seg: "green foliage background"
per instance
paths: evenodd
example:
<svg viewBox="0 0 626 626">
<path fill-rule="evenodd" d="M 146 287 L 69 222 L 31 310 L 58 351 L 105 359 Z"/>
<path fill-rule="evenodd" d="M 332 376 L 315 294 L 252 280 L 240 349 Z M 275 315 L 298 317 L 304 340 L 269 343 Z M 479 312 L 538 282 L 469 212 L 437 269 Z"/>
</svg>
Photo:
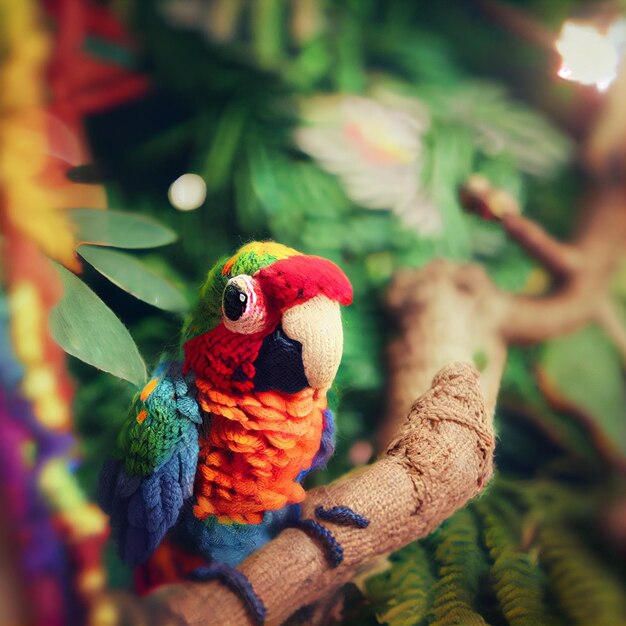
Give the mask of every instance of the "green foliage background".
<svg viewBox="0 0 626 626">
<path fill-rule="evenodd" d="M 536 110 L 540 108 L 566 127 L 576 115 L 573 89 L 553 82 L 553 60 L 480 18 L 471 3 L 304 0 L 290 3 L 271 0 L 230 3 L 239 17 L 238 26 L 219 43 L 211 33 L 208 10 L 229 3 L 189 2 L 196 12 L 190 28 L 174 24 L 164 2 L 126 0 L 113 3 L 139 41 L 139 53 L 124 57 L 107 48 L 97 49 L 106 61 L 125 62 L 151 75 L 155 88 L 149 97 L 86 120 L 92 149 L 112 207 L 156 217 L 180 235 L 178 242 L 160 251 L 137 254 L 184 288 L 190 301 L 212 262 L 248 240 L 268 238 L 332 259 L 345 269 L 355 288 L 355 304 L 345 312 L 345 353 L 334 396 L 340 434 L 337 454 L 320 482 L 332 479 L 350 468 L 347 453 L 354 440 L 372 440 L 384 411 L 384 347 L 393 330 L 382 308 L 383 290 L 396 267 L 418 267 L 436 257 L 482 262 L 498 286 L 515 291 L 529 288 L 536 273 L 533 263 L 493 225 L 463 213 L 456 199 L 456 187 L 477 171 L 514 194 L 527 212 L 561 238 L 570 235 L 581 181 L 571 164 L 572 144 Z M 497 411 L 497 475 L 484 495 L 447 521 L 435 534 L 393 555 L 388 570 L 371 578 L 346 607 L 345 624 L 626 624 L 624 576 L 617 553 L 625 547 L 614 520 L 624 508 L 623 461 L 626 412 L 623 363 L 614 347 L 597 328 L 541 346 L 511 351 Z M 365 209 L 351 202 L 341 182 L 295 146 L 292 133 L 299 122 L 299 100 L 313 94 L 338 92 L 366 95 L 381 86 L 423 103 L 432 122 L 423 139 L 422 184 L 429 189 L 442 215 L 444 228 L 438 237 L 425 237 L 408 228 L 389 211 Z M 98 468 L 116 436 L 133 390 L 128 384 L 75 362 L 78 419 L 85 460 L 81 472 L 86 488 L 93 493 Z M 162 350 L 176 345 L 183 318 L 136 301 L 87 267 L 84 278 L 125 321 L 150 368 Z M 168 186 L 180 175 L 192 171 L 202 175 L 209 191 L 203 207 L 187 214 L 173 210 L 167 199 Z M 555 30 L 576 2 L 535 0 L 521 4 Z M 580 411 L 558 412 L 551 407 L 536 382 L 541 371 Z M 320 18 L 307 36 L 294 34 L 294 10 L 305 5 Z M 114 584 L 126 585 L 129 577 L 111 552 L 111 574 Z M 498 138 L 498 150 L 485 148 L 484 132 Z"/>
</svg>

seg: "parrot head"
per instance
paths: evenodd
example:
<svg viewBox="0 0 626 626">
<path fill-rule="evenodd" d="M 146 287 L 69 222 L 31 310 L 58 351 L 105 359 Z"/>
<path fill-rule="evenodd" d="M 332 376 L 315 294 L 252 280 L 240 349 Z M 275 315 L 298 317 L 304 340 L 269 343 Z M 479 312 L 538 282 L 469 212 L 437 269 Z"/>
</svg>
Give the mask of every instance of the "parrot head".
<svg viewBox="0 0 626 626">
<path fill-rule="evenodd" d="M 201 289 L 198 306 L 187 322 L 183 335 L 186 371 L 194 371 L 199 389 L 204 385 L 226 393 L 239 393 L 274 390 L 289 393 L 296 393 L 308 387 L 325 391 L 332 385 L 344 349 L 340 305 L 349 305 L 352 300 L 352 288 L 345 274 L 333 263 L 320 257 L 305 255 L 285 246 L 272 242 L 254 242 L 244 246 L 231 257 L 222 259 L 213 267 Z"/>
</svg>

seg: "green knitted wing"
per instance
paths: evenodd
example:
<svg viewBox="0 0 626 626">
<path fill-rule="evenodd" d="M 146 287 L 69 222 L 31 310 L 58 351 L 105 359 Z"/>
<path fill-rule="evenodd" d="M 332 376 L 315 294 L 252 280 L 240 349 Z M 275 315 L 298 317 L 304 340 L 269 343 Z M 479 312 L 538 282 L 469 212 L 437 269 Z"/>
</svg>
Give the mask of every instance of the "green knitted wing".
<svg viewBox="0 0 626 626">
<path fill-rule="evenodd" d="M 110 515 L 112 531 L 123 560 L 129 564 L 136 565 L 147 560 L 171 528 L 176 524 L 184 503 L 192 494 L 199 449 L 197 425 L 201 423 L 199 408 L 193 396 L 193 380 L 183 376 L 181 364 L 161 363 L 151 380 L 134 400 L 128 418 L 121 431 L 113 458 L 106 462 L 101 473 L 99 499 L 102 508 Z"/>
<path fill-rule="evenodd" d="M 197 425 L 201 423 L 199 408 L 192 394 L 193 384 L 182 376 L 179 365 L 164 363 L 158 368 L 153 377 L 144 388 L 135 398 L 131 406 L 128 417 L 121 430 L 113 456 L 121 461 L 127 473 L 136 476 L 147 476 L 168 459 L 174 451 L 182 446 L 190 451 L 194 449 L 197 461 Z"/>
</svg>

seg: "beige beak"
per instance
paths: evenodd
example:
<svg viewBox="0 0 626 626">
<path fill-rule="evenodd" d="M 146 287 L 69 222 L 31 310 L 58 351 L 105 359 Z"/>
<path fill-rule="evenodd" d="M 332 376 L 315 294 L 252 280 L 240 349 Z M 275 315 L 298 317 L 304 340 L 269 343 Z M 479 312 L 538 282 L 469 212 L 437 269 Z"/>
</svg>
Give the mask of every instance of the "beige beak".
<svg viewBox="0 0 626 626">
<path fill-rule="evenodd" d="M 312 388 L 319 389 L 327 389 L 331 386 L 337 372 L 343 351 L 343 337 L 340 308 L 339 303 L 320 295 L 302 304 L 294 306 L 283 313 L 282 322 L 282 327 L 286 335 L 291 339 L 302 344 L 302 357 L 305 374 Z"/>
</svg>

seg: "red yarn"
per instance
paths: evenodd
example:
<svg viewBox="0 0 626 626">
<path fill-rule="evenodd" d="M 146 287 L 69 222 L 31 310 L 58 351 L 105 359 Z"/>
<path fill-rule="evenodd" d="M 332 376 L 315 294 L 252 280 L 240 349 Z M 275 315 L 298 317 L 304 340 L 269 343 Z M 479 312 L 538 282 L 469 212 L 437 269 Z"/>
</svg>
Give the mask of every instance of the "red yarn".
<svg viewBox="0 0 626 626">
<path fill-rule="evenodd" d="M 329 261 L 320 257 L 302 255 L 291 257 L 274 263 L 261 269 L 255 274 L 255 278 L 261 283 L 266 299 L 281 312 L 290 307 L 307 301 L 318 295 L 325 295 L 330 299 L 344 305 L 349 305 L 352 301 L 352 287 L 348 279 L 338 266 Z"/>
<path fill-rule="evenodd" d="M 135 589 L 140 596 L 146 595 L 155 588 L 165 584 L 184 580 L 188 574 L 197 568 L 206 565 L 206 560 L 198 554 L 192 554 L 186 551 L 179 546 L 173 544 L 167 537 L 155 551 L 147 562 L 136 567 L 134 574 Z"/>
<path fill-rule="evenodd" d="M 216 328 L 209 332 L 195 337 L 185 343 L 184 349 L 185 353 L 184 373 L 191 371 L 195 373 L 197 380 L 202 381 L 219 391 L 245 393 L 252 390 L 254 385 L 253 381 L 255 370 L 253 363 L 257 356 L 267 331 L 251 334 L 241 334 L 232 332 L 220 323 Z"/>
</svg>

